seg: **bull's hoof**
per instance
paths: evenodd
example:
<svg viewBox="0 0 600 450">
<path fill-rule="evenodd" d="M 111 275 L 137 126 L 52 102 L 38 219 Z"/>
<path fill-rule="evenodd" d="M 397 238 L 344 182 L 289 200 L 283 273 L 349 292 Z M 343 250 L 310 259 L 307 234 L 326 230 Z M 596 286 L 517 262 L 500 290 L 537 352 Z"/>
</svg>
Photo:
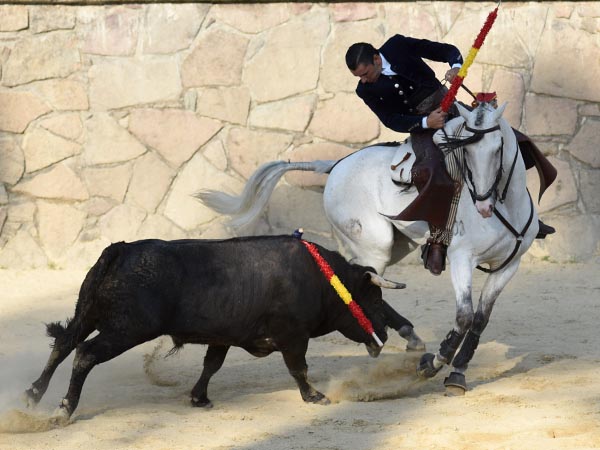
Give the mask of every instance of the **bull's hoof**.
<svg viewBox="0 0 600 450">
<path fill-rule="evenodd" d="M 422 352 L 426 350 L 425 344 L 418 335 L 414 331 L 414 327 L 406 325 L 398 330 L 399 335 L 403 338 L 407 340 L 406 351 L 409 352 L 415 352 L 417 351 Z"/>
<path fill-rule="evenodd" d="M 426 350 L 426 348 L 425 344 L 419 337 L 415 335 L 415 338 L 408 341 L 406 347 L 406 351 L 409 352 L 422 352 Z"/>
<path fill-rule="evenodd" d="M 31 388 L 26 390 L 22 395 L 22 399 L 28 408 L 32 408 L 36 406 L 38 403 L 40 399 L 39 391 L 35 388 L 33 387 Z"/>
<path fill-rule="evenodd" d="M 310 403 L 324 405 L 329 405 L 331 402 L 325 395 L 317 391 L 313 394 L 304 399 L 305 402 Z"/>
<path fill-rule="evenodd" d="M 436 368 L 435 367 L 433 362 L 435 358 L 435 355 L 431 353 L 425 353 L 421 358 L 418 366 L 417 367 L 417 375 L 421 378 L 431 378 L 435 376 L 439 372 L 443 366 Z"/>
<path fill-rule="evenodd" d="M 368 352 L 369 356 L 373 358 L 377 358 L 381 352 L 382 348 L 376 344 L 365 344 L 365 346 Z"/>
<path fill-rule="evenodd" d="M 71 414 L 68 408 L 62 403 L 53 413 L 51 417 L 49 418 L 49 422 L 52 427 L 64 427 L 69 423 Z"/>
<path fill-rule="evenodd" d="M 213 405 L 211 401 L 207 398 L 203 399 L 199 399 L 194 397 L 191 398 L 191 403 L 193 407 L 197 407 L 202 408 L 209 409 L 213 408 Z"/>
<path fill-rule="evenodd" d="M 324 396 L 323 398 L 316 402 L 316 404 L 324 405 L 328 405 L 332 403 L 331 402 L 328 398 Z"/>
<path fill-rule="evenodd" d="M 446 390 L 445 396 L 463 396 L 467 389 L 466 380 L 464 374 L 456 372 L 451 372 L 449 376 L 445 378 L 444 383 Z"/>
</svg>

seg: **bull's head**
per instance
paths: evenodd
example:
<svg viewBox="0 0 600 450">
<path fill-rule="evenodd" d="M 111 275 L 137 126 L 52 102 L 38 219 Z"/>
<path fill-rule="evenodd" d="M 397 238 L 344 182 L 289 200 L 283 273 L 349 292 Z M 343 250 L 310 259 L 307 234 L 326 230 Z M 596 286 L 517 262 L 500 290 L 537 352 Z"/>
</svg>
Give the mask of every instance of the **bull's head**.
<svg viewBox="0 0 600 450">
<path fill-rule="evenodd" d="M 385 279 L 377 274 L 372 270 L 361 268 L 362 272 L 354 286 L 348 287 L 351 291 L 353 296 L 353 300 L 357 302 L 372 325 L 375 333 L 382 343 L 385 343 L 387 339 L 387 322 L 386 309 L 391 307 L 383 301 L 381 288 L 396 289 L 402 289 L 406 287 L 404 283 L 399 283 Z M 382 347 L 378 342 L 361 327 L 356 318 L 352 317 L 353 323 L 340 330 L 345 336 L 357 342 L 364 342 L 371 357 L 377 357 L 381 351 Z"/>
</svg>

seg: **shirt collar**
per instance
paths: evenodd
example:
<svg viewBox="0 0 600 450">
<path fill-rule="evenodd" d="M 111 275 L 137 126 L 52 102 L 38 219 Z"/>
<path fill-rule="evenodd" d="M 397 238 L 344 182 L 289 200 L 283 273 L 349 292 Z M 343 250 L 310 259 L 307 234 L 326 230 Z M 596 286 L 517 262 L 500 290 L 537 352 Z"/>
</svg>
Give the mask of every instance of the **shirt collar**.
<svg viewBox="0 0 600 450">
<path fill-rule="evenodd" d="M 396 75 L 396 73 L 391 69 L 391 65 L 385 58 L 382 53 L 379 53 L 382 63 L 382 72 L 380 72 L 384 75 Z"/>
</svg>

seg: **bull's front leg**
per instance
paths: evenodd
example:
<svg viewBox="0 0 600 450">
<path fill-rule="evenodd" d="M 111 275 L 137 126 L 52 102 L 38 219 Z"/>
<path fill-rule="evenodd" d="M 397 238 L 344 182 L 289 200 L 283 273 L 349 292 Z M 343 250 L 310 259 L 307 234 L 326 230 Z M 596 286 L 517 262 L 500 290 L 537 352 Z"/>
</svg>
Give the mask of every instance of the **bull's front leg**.
<svg viewBox="0 0 600 450">
<path fill-rule="evenodd" d="M 407 339 L 406 351 L 425 351 L 425 344 L 417 334 L 415 333 L 413 324 L 407 319 L 401 315 L 395 310 L 385 301 L 383 301 L 383 306 L 385 317 L 386 325 L 396 330 L 402 338 Z"/>
<path fill-rule="evenodd" d="M 303 400 L 307 402 L 326 405 L 331 401 L 323 394 L 312 387 L 308 381 L 307 374 L 307 365 L 305 356 L 308 346 L 308 338 L 301 341 L 296 340 L 280 349 L 286 365 L 290 373 L 295 380 L 299 388 Z"/>
<path fill-rule="evenodd" d="M 207 390 L 208 384 L 211 378 L 222 366 L 230 346 L 225 346 L 209 345 L 204 360 L 204 365 L 202 373 L 198 381 L 192 390 L 191 395 L 191 402 L 193 406 L 198 407 L 211 408 L 214 406 L 207 396 Z"/>
</svg>

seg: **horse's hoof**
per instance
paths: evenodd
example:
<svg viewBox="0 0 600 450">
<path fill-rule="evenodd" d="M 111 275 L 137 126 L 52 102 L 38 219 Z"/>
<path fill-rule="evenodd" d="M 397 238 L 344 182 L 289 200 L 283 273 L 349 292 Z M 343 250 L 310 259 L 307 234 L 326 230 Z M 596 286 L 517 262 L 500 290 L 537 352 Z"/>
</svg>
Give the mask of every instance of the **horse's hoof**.
<svg viewBox="0 0 600 450">
<path fill-rule="evenodd" d="M 466 382 L 464 374 L 456 372 L 451 372 L 449 376 L 445 378 L 444 383 L 446 390 L 445 396 L 462 396 L 466 393 L 467 387 Z"/>
<path fill-rule="evenodd" d="M 191 399 L 191 403 L 193 407 L 195 407 L 209 409 L 213 408 L 213 406 L 212 402 L 208 399 L 207 398 L 203 400 L 197 399 L 199 398 L 192 397 Z"/>
<path fill-rule="evenodd" d="M 435 358 L 435 355 L 431 353 L 425 353 L 421 358 L 418 366 L 417 367 L 417 375 L 422 378 L 431 378 L 435 376 L 439 372 L 443 366 L 436 368 L 435 367 L 433 362 Z"/>
</svg>

